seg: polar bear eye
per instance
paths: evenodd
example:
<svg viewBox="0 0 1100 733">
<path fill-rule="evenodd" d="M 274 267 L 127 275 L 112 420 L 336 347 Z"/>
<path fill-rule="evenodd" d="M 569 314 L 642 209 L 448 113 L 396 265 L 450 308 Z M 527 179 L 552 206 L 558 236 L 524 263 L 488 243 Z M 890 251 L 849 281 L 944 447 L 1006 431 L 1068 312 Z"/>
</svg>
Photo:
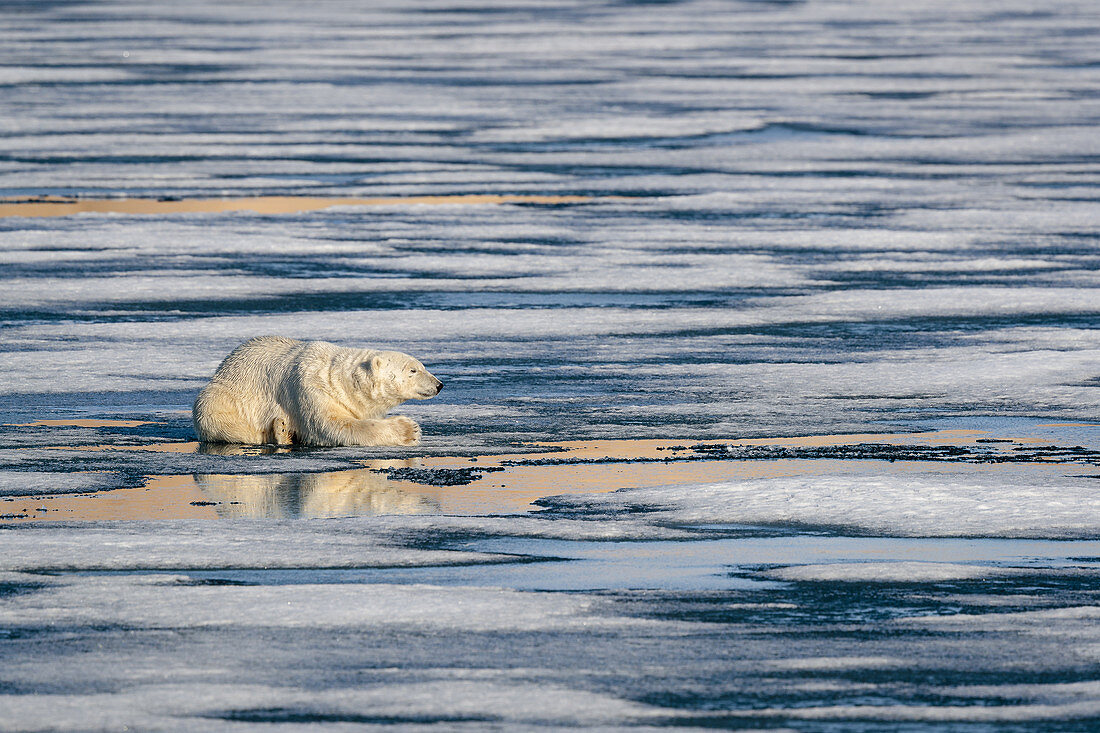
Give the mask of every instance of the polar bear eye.
<svg viewBox="0 0 1100 733">
<path fill-rule="evenodd" d="M 418 372 L 419 371 L 415 368 L 411 368 L 413 369 L 410 369 L 410 373 L 414 374 Z"/>
</svg>

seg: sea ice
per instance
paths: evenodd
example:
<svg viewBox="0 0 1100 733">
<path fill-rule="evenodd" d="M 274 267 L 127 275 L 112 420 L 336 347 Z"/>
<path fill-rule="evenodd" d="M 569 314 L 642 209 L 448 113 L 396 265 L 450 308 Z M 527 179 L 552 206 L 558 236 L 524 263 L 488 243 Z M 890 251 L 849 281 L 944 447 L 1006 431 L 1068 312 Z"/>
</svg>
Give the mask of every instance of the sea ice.
<svg viewBox="0 0 1100 733">
<path fill-rule="evenodd" d="M 425 451 L 487 452 L 534 440 L 659 437 L 689 441 L 955 427 L 1064 447 L 1091 446 L 1100 397 L 1096 174 L 1100 29 L 1093 1 L 817 2 L 546 3 L 530 0 L 235 5 L 210 1 L 143 5 L 110 0 L 94 3 L 12 3 L 0 15 L 0 192 L 6 197 L 362 197 L 483 193 L 578 194 L 588 201 L 565 204 L 344 206 L 310 213 L 0 217 L 0 488 L 21 507 L 47 492 L 113 488 L 137 493 L 161 476 L 283 477 L 362 469 L 356 450 L 232 455 L 190 451 L 189 403 L 223 356 L 243 339 L 266 333 L 396 348 L 417 355 L 449 385 L 438 402 L 408 407 L 425 428 Z M 808 731 L 1036 727 L 1094 730 L 1100 715 L 1095 563 L 1099 523 L 1094 458 L 1083 448 L 1074 459 L 1007 464 L 854 460 L 845 475 L 801 474 L 548 499 L 539 515 L 0 525 L 0 727 L 14 730 L 269 729 L 275 726 L 505 728 L 780 727 Z M 147 424 L 107 429 L 26 424 L 69 418 L 130 418 Z"/>
</svg>

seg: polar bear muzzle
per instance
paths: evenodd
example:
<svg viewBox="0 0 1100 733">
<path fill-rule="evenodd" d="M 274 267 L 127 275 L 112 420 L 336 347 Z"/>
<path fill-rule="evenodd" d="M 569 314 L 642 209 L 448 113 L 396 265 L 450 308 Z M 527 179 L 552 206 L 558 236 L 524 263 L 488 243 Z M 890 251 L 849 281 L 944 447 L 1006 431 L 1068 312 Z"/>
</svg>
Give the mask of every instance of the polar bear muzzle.
<svg viewBox="0 0 1100 733">
<path fill-rule="evenodd" d="M 431 379 L 432 383 L 424 386 L 418 391 L 418 398 L 427 399 L 439 394 L 443 387 L 443 383 L 437 378 L 425 371 L 424 374 Z"/>
</svg>

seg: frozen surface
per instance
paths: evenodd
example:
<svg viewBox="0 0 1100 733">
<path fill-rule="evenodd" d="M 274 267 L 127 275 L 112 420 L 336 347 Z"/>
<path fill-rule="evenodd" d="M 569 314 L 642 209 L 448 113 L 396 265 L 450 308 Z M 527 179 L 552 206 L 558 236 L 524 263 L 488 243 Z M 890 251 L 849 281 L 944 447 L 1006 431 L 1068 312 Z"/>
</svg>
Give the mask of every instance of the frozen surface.
<svg viewBox="0 0 1100 733">
<path fill-rule="evenodd" d="M 501 439 L 684 435 L 693 437 L 861 430 L 869 421 L 965 414 L 1040 415 L 1061 420 L 1090 419 L 1100 408 L 1095 381 L 1100 353 L 1095 245 L 1059 239 L 1050 248 L 1074 247 L 1053 270 L 1017 267 L 1012 257 L 1037 247 L 1028 231 L 999 232 L 1006 244 L 958 243 L 948 272 L 931 268 L 948 265 L 934 249 L 885 253 L 891 233 L 874 249 L 867 230 L 852 235 L 862 248 L 846 253 L 832 233 L 789 249 L 758 230 L 676 218 L 666 198 L 636 203 L 586 205 L 573 210 L 521 207 L 404 211 L 400 237 L 390 236 L 394 214 L 376 210 L 280 217 L 197 215 L 172 219 L 97 216 L 3 222 L 6 336 L 0 353 L 9 410 L 32 419 L 39 404 L 78 406 L 86 394 L 161 390 L 160 405 L 182 411 L 225 354 L 243 339 L 265 333 L 397 347 L 419 356 L 454 387 L 443 399 L 408 407 L 423 418 L 428 437 L 473 431 Z M 1009 258 L 1002 270 L 989 270 L 991 253 Z M 35 252 L 44 259 L 36 264 L 14 261 Z"/>
<path fill-rule="evenodd" d="M 802 476 L 743 480 L 717 484 L 621 490 L 616 493 L 547 498 L 541 503 L 566 516 L 609 516 L 628 511 L 636 518 L 643 513 L 655 521 L 674 524 L 735 523 L 803 526 L 881 535 L 930 537 L 941 536 L 1061 538 L 1092 538 L 1100 534 L 1100 495 L 1097 474 L 1076 474 L 1067 466 L 984 470 L 938 466 L 925 471 L 903 472 L 882 464 L 877 474 L 870 471 L 833 476 Z"/>
<path fill-rule="evenodd" d="M 830 536 L 712 527 L 687 540 L 604 542 L 494 536 L 494 521 L 470 520 L 462 529 L 443 519 L 436 528 L 393 518 L 262 526 L 272 543 L 250 543 L 254 559 L 279 558 L 280 546 L 297 543 L 301 568 L 236 568 L 232 555 L 209 569 L 184 569 L 198 545 L 223 549 L 227 535 L 248 543 L 250 529 L 234 523 L 173 523 L 162 527 L 169 544 L 190 531 L 192 543 L 160 551 L 182 568 L 153 574 L 139 559 L 130 571 L 94 571 L 117 552 L 109 537 L 139 549 L 162 531 L 155 523 L 98 529 L 66 573 L 40 574 L 41 561 L 21 553 L 7 565 L 31 569 L 0 573 L 0 688 L 7 729 L 106 729 L 126 725 L 150 729 L 282 724 L 483 727 L 787 726 L 801 730 L 844 730 L 862 724 L 887 730 L 901 720 L 933 726 L 978 721 L 1086 730 L 1096 722 L 1100 693 L 1095 674 L 1100 645 L 1096 600 L 1100 545 L 1097 541 L 916 540 Z M 292 539 L 303 534 L 339 536 L 353 527 L 371 538 L 344 545 L 350 559 L 363 559 L 362 545 L 390 547 L 394 566 L 322 568 L 329 548 Z M 75 528 L 29 525 L 2 531 L 16 546 L 56 551 Z M 495 559 L 467 564 L 408 566 L 408 553 L 430 563 L 423 546 L 468 548 Z"/>
<path fill-rule="evenodd" d="M 383 196 L 478 193 L 582 194 L 579 204 L 361 206 L 298 214 L 84 215 L 51 219 L 0 218 L 0 690 L 0 728 L 15 730 L 366 728 L 783 728 L 804 731 L 1089 731 L 1100 725 L 1100 621 L 1097 610 L 1100 377 L 1100 133 L 1100 11 L 1092 0 L 977 2 L 500 2 L 146 3 L 6 2 L 0 18 L 0 197 Z M 46 494 L 143 492 L 159 476 L 227 477 L 290 484 L 362 466 L 365 450 L 193 452 L 189 408 L 196 392 L 231 347 L 263 332 L 401 349 L 420 357 L 448 386 L 438 399 L 402 408 L 424 425 L 425 454 L 507 451 L 515 441 L 656 437 L 711 442 L 741 437 L 958 428 L 1031 447 L 1027 460 L 1004 463 L 799 453 L 786 473 L 566 497 L 573 486 L 548 487 L 539 512 L 508 517 L 382 516 L 366 518 L 22 524 L 4 521 Z M 35 420 L 135 419 L 135 425 L 36 424 Z"/>
</svg>

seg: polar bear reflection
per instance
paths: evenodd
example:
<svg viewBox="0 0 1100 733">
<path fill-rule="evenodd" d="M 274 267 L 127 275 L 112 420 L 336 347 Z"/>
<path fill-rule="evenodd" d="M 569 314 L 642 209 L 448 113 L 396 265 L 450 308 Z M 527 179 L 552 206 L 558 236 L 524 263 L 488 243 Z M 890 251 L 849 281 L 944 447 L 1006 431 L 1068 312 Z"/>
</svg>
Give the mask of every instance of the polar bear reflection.
<svg viewBox="0 0 1100 733">
<path fill-rule="evenodd" d="M 394 485 L 384 474 L 366 467 L 361 469 L 319 473 L 229 475 L 219 474 L 195 474 L 194 478 L 202 493 L 212 501 L 218 502 L 215 508 L 220 517 L 282 518 L 287 517 L 328 517 L 358 515 L 434 513 L 440 510 L 439 503 L 434 499 Z M 412 465 L 409 461 L 379 461 L 375 468 Z"/>
</svg>

